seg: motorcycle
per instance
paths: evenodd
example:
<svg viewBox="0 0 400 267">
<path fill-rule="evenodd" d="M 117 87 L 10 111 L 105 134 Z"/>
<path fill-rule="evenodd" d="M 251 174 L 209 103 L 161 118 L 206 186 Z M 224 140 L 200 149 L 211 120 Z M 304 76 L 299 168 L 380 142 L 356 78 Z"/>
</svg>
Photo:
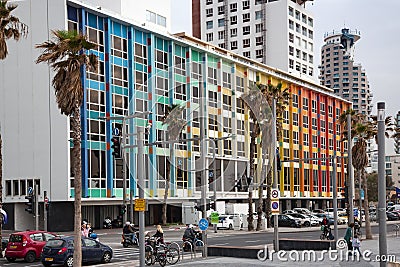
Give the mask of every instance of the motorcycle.
<svg viewBox="0 0 400 267">
<path fill-rule="evenodd" d="M 110 217 L 106 217 L 103 222 L 103 228 L 106 229 L 111 229 L 112 227 L 112 221 Z"/>
<path fill-rule="evenodd" d="M 112 220 L 112 227 L 115 228 L 122 228 L 123 226 L 123 222 L 121 216 L 118 216 L 116 219 Z"/>
<path fill-rule="evenodd" d="M 130 235 L 122 234 L 122 239 L 121 243 L 125 249 L 126 248 L 132 246 L 139 246 L 139 241 L 138 232 L 135 232 L 132 238 L 132 235 Z"/>
</svg>

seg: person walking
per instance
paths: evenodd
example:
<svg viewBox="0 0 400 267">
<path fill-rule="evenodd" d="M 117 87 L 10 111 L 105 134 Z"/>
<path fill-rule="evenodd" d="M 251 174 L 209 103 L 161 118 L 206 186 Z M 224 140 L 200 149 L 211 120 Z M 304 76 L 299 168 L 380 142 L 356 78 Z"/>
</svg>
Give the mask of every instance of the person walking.
<svg viewBox="0 0 400 267">
<path fill-rule="evenodd" d="M 344 238 L 347 244 L 349 253 L 351 253 L 353 249 L 352 242 L 353 231 L 354 223 L 350 223 L 347 228 L 346 231 Z"/>
<path fill-rule="evenodd" d="M 88 237 L 89 235 L 89 229 L 87 227 L 87 223 L 84 221 L 81 227 L 81 232 L 83 237 Z"/>
<path fill-rule="evenodd" d="M 352 242 L 353 250 L 354 251 L 359 251 L 357 252 L 361 255 L 360 249 L 361 243 L 361 242 L 357 235 L 354 235 Z"/>
</svg>

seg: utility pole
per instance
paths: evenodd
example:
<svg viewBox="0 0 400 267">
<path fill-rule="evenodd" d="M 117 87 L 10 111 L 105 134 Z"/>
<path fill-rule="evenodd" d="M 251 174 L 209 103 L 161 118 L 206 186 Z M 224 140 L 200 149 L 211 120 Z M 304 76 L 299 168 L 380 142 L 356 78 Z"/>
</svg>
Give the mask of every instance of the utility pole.
<svg viewBox="0 0 400 267">
<path fill-rule="evenodd" d="M 380 101 L 377 105 L 377 118 L 378 134 L 377 132 L 378 142 L 378 205 L 379 227 L 379 254 L 382 258 L 387 255 L 387 241 L 386 234 L 387 236 L 386 213 L 386 188 L 385 165 L 385 103 Z M 383 267 L 387 266 L 387 262 L 381 261 L 379 266 Z"/>
<path fill-rule="evenodd" d="M 217 184 L 216 183 L 216 160 L 215 156 L 217 153 L 216 148 L 217 150 L 215 143 L 214 146 L 214 152 L 213 169 L 213 188 L 214 200 L 215 210 L 216 208 L 217 191 L 216 188 Z M 214 233 L 217 233 L 217 224 L 214 224 Z M 216 212 L 216 211 L 217 210 L 213 211 Z"/>
<path fill-rule="evenodd" d="M 39 229 L 39 196 L 39 188 L 38 184 L 35 184 L 34 195 L 34 201 L 35 221 L 35 230 L 38 231 Z"/>
<path fill-rule="evenodd" d="M 335 246 L 338 239 L 338 226 L 337 222 L 338 222 L 337 203 L 337 160 L 336 151 L 334 151 L 333 160 L 333 173 L 332 177 L 333 189 L 333 201 L 334 221 L 334 234 Z"/>
<path fill-rule="evenodd" d="M 353 207 L 354 203 L 353 204 L 354 194 L 354 181 L 353 176 L 352 155 L 352 138 L 351 131 L 352 127 L 351 114 L 347 114 L 347 122 L 348 142 L 348 180 L 347 184 L 348 188 L 349 215 L 349 220 L 348 218 L 349 223 L 354 223 L 354 211 Z"/>
<path fill-rule="evenodd" d="M 207 203 L 207 180 L 208 180 L 206 172 L 207 166 L 205 157 L 207 152 L 207 143 L 205 140 L 205 129 L 206 124 L 205 119 L 205 107 L 204 98 L 205 96 L 203 90 L 205 89 L 200 85 L 199 96 L 199 106 L 200 110 L 199 114 L 200 118 L 200 138 L 201 150 L 200 159 L 201 165 L 200 163 L 201 169 L 201 200 L 202 214 L 202 218 L 206 219 Z M 204 244 L 203 257 L 207 257 L 207 229 L 203 233 L 203 240 Z"/>
<path fill-rule="evenodd" d="M 137 132 L 138 136 L 137 143 L 138 147 L 137 162 L 137 176 L 139 195 L 139 199 L 144 199 L 144 162 L 144 134 L 143 130 L 139 127 L 137 127 Z M 140 255 L 139 253 L 140 267 L 145 266 L 145 233 L 144 235 L 145 228 L 145 224 L 144 211 L 139 211 L 139 240 L 140 244 L 139 249 Z"/>
<path fill-rule="evenodd" d="M 277 142 L 276 121 L 276 100 L 277 99 L 273 98 L 272 107 L 272 111 L 273 117 L 272 115 L 273 120 L 272 127 L 273 127 L 272 132 L 273 152 L 274 153 L 275 153 L 274 161 L 273 178 L 273 188 L 277 188 L 277 182 L 278 176 L 277 171 L 277 158 L 276 154 L 277 148 Z M 274 221 L 274 249 L 275 251 L 279 251 L 279 240 L 278 219 L 278 215 L 273 215 Z"/>
</svg>

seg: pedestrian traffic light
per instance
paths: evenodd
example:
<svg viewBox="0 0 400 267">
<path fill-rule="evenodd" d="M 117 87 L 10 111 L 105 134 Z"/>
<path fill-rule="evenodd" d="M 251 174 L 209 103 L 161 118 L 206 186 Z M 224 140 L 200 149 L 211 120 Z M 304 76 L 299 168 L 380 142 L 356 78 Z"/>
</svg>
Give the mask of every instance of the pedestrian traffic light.
<svg viewBox="0 0 400 267">
<path fill-rule="evenodd" d="M 25 200 L 26 199 L 29 201 L 25 203 L 26 206 L 25 211 L 26 211 L 31 214 L 34 214 L 35 210 L 34 211 L 35 205 L 35 197 L 32 195 L 27 195 L 29 196 L 25 196 Z"/>
<path fill-rule="evenodd" d="M 121 158 L 121 151 L 120 138 L 115 136 L 111 139 L 112 145 L 111 147 L 113 150 L 112 154 L 116 159 Z"/>
</svg>

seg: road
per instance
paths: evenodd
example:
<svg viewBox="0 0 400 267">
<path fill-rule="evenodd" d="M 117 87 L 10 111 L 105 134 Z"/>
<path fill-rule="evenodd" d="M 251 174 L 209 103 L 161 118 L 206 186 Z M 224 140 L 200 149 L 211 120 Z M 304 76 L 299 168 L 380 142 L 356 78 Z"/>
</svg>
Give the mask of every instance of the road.
<svg viewBox="0 0 400 267">
<path fill-rule="evenodd" d="M 256 246 L 268 244 L 271 244 L 273 239 L 273 232 L 270 230 L 259 232 L 252 232 L 232 230 L 218 230 L 218 234 L 211 231 L 208 232 L 208 245 L 231 246 Z M 119 263 L 118 266 L 122 266 L 125 261 L 139 260 L 139 252 L 137 248 L 123 248 L 121 244 L 121 229 L 112 229 L 108 230 L 101 230 L 97 231 L 100 241 L 101 242 L 112 247 L 114 253 L 112 263 Z M 303 228 L 299 229 L 293 228 L 280 228 L 279 238 L 308 239 L 319 239 L 321 232 L 319 227 L 313 227 L 307 229 Z M 32 267 L 43 266 L 40 262 L 29 263 L 19 260 L 14 263 L 8 263 L 4 258 L 0 258 L 0 266 L 15 267 Z M 185 229 L 176 229 L 172 230 L 165 230 L 164 235 L 166 241 L 172 241 L 180 243 L 184 230 Z M 372 225 L 372 234 L 377 236 L 379 229 L 377 225 Z M 345 232 L 345 226 L 341 226 L 339 229 L 339 237 L 343 237 Z M 394 234 L 392 225 L 388 223 L 388 235 L 392 235 Z M 146 228 L 146 230 L 156 231 L 150 228 Z M 365 235 L 365 230 L 363 227 L 363 235 Z M 186 258 L 191 257 L 186 254 Z M 66 235 L 70 233 L 62 233 Z"/>
</svg>

